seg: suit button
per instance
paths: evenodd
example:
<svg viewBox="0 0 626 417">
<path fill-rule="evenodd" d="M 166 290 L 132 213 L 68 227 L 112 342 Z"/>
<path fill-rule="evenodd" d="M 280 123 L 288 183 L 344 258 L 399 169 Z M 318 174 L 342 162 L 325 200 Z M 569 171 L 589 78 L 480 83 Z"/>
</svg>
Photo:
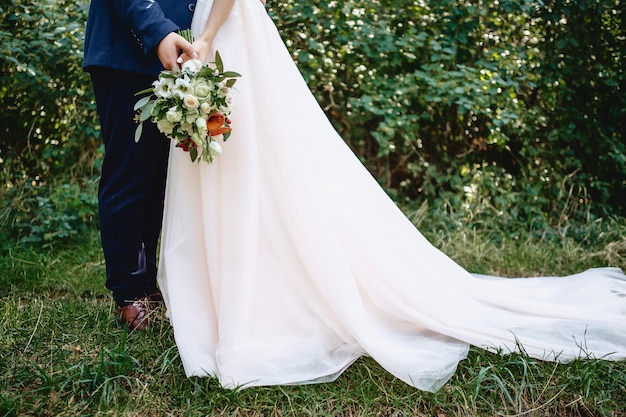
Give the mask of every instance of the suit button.
<svg viewBox="0 0 626 417">
<path fill-rule="evenodd" d="M 193 3 L 192 3 L 188 5 L 188 9 L 190 12 L 194 12 L 195 8 L 195 4 Z"/>
</svg>

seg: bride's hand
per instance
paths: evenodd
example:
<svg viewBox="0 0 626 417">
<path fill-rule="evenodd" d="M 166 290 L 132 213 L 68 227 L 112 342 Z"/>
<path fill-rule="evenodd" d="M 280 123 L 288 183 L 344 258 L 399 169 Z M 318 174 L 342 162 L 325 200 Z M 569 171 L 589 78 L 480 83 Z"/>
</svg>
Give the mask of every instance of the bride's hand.
<svg viewBox="0 0 626 417">
<path fill-rule="evenodd" d="M 198 56 L 198 57 L 202 62 L 206 62 L 208 57 L 211 44 L 211 42 L 207 41 L 203 38 L 198 38 L 200 39 L 195 40 L 192 45 Z"/>
</svg>

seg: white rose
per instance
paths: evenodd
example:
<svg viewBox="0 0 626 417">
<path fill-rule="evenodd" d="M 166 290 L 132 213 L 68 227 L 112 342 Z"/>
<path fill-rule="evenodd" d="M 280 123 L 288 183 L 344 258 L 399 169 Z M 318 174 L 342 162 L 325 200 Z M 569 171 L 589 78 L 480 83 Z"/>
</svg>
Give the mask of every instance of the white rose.
<svg viewBox="0 0 626 417">
<path fill-rule="evenodd" d="M 156 122 L 159 131 L 166 135 L 170 135 L 173 133 L 174 125 L 174 124 L 169 121 L 165 119 L 163 119 Z"/>
<path fill-rule="evenodd" d="M 191 94 L 189 94 L 184 97 L 183 102 L 186 107 L 190 109 L 194 109 L 199 107 L 200 104 L 198 98 Z"/>
<path fill-rule="evenodd" d="M 191 89 L 194 95 L 201 101 L 205 101 L 209 99 L 212 91 L 213 90 L 210 84 L 206 80 L 202 79 L 196 79 L 191 82 Z"/>
<path fill-rule="evenodd" d="M 200 117 L 195 120 L 196 126 L 199 132 L 205 132 L 208 130 L 207 127 L 207 122 L 205 118 L 201 117 Z"/>
<path fill-rule="evenodd" d="M 199 116 L 199 113 L 197 109 L 188 109 L 188 110 L 185 115 L 185 120 L 187 123 L 194 124 L 196 120 Z"/>
<path fill-rule="evenodd" d="M 177 123 L 181 121 L 183 116 L 182 112 L 178 107 L 174 106 L 173 106 L 166 112 L 165 117 L 169 122 L 173 123 Z"/>
<path fill-rule="evenodd" d="M 212 140 L 209 144 L 209 152 L 213 155 L 217 155 L 222 153 L 222 148 L 220 144 L 216 141 Z"/>
<path fill-rule="evenodd" d="M 191 59 L 182 64 L 182 70 L 185 70 L 192 73 L 196 73 L 197 72 L 202 68 L 203 62 L 197 59 Z"/>
<path fill-rule="evenodd" d="M 201 109 L 203 113 L 207 114 L 211 112 L 211 106 L 208 102 L 204 102 L 200 105 L 200 109 Z"/>
<path fill-rule="evenodd" d="M 182 123 L 180 127 L 180 131 L 188 135 L 190 135 L 194 133 L 193 124 L 189 123 Z"/>
</svg>

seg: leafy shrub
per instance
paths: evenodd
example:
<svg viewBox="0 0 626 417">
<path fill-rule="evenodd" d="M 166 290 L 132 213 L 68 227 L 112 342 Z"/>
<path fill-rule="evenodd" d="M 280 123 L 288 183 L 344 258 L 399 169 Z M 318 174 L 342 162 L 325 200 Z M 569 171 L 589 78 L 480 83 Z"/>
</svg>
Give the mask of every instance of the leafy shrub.
<svg viewBox="0 0 626 417">
<path fill-rule="evenodd" d="M 2 69 L 0 79 L 0 133 L 2 140 L 0 151 L 0 198 L 2 202 L 0 213 L 0 238 L 38 242 L 75 235 L 84 225 L 79 222 L 88 219 L 86 211 L 93 212 L 92 198 L 80 194 L 78 184 L 88 182 L 98 175 L 101 152 L 94 103 L 88 78 L 82 71 L 82 44 L 87 5 L 67 0 L 48 0 L 37 2 L 30 0 L 9 0 L 0 5 L 0 65 Z"/>
<path fill-rule="evenodd" d="M 375 0 L 365 3 L 316 0 L 307 2 L 287 1 L 271 3 L 272 13 L 302 72 L 329 117 L 368 167 L 395 198 L 440 200 L 485 216 L 484 221 L 503 213 L 523 224 L 530 222 L 544 228 L 570 219 L 585 220 L 592 214 L 623 213 L 626 203 L 619 190 L 624 188 L 624 111 L 626 100 L 623 94 L 624 7 L 619 0 L 581 0 L 573 2 L 495 1 L 476 2 L 444 0 L 425 2 L 401 0 Z"/>
<path fill-rule="evenodd" d="M 84 179 L 79 182 L 56 185 L 39 185 L 28 187 L 13 187 L 3 194 L 9 203 L 8 207 L 0 221 L 3 226 L 0 232 L 0 250 L 8 248 L 9 242 L 42 246 L 48 246 L 55 242 L 87 235 L 97 224 L 97 181 L 93 179 Z"/>
<path fill-rule="evenodd" d="M 67 0 L 50 0 L 38 2 L 30 0 L 9 0 L 0 10 L 0 38 L 2 45 L 0 60 L 2 71 L 0 78 L 0 103 L 3 109 L 0 118 L 3 139 L 2 156 L 4 160 L 11 160 L 13 172 L 19 176 L 23 174 L 31 178 L 38 176 L 40 180 L 48 180 L 52 176 L 67 172 L 70 167 L 77 169 L 84 153 L 97 149 L 97 127 L 94 102 L 88 78 L 82 71 L 82 47 L 86 6 Z"/>
<path fill-rule="evenodd" d="M 508 228 L 530 227 L 539 230 L 626 212 L 626 169 L 626 107 L 624 59 L 626 28 L 623 0 L 532 1 L 528 0 L 437 0 L 305 1 L 269 1 L 269 9 L 309 86 L 340 133 L 385 189 L 403 205 L 426 200 L 433 209 L 446 213 L 462 213 L 462 218 L 479 223 L 498 223 Z M 94 209 L 91 197 L 81 196 L 67 207 L 62 199 L 88 191 L 98 175 L 102 152 L 90 81 L 81 69 L 83 36 L 87 3 L 64 0 L 6 0 L 0 7 L 0 108 L 0 182 L 0 238 L 30 235 L 35 240 L 72 235 Z"/>
</svg>

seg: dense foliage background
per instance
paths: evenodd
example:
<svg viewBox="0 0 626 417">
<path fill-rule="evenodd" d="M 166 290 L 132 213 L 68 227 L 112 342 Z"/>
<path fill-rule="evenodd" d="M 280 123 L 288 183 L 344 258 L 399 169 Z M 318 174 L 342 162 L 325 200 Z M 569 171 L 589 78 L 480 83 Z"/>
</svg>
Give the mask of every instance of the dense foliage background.
<svg viewBox="0 0 626 417">
<path fill-rule="evenodd" d="M 385 188 L 402 206 L 427 201 L 432 209 L 451 219 L 498 224 L 505 229 L 526 228 L 563 231 L 565 224 L 626 213 L 626 139 L 626 76 L 624 72 L 626 45 L 626 8 L 622 0 L 488 0 L 484 1 L 432 0 L 308 1 L 270 1 L 268 9 L 314 94 L 340 133 Z M 0 7 L 0 136 L 0 243 L 17 240 L 45 243 L 75 235 L 95 222 L 95 193 L 102 154 L 89 78 L 81 71 L 82 43 L 87 4 L 68 0 L 5 0 Z"/>
<path fill-rule="evenodd" d="M 464 1 L 442 0 L 435 1 L 377 0 L 365 2 L 326 1 L 310 2 L 285 1 L 275 2 L 277 22 L 306 79 L 339 130 L 385 187 L 398 198 L 446 200 L 455 210 L 464 206 L 488 218 L 505 212 L 515 219 L 542 223 L 547 217 L 552 225 L 571 217 L 625 212 L 626 110 L 624 59 L 626 48 L 626 9 L 620 0 L 604 1 Z"/>
</svg>

